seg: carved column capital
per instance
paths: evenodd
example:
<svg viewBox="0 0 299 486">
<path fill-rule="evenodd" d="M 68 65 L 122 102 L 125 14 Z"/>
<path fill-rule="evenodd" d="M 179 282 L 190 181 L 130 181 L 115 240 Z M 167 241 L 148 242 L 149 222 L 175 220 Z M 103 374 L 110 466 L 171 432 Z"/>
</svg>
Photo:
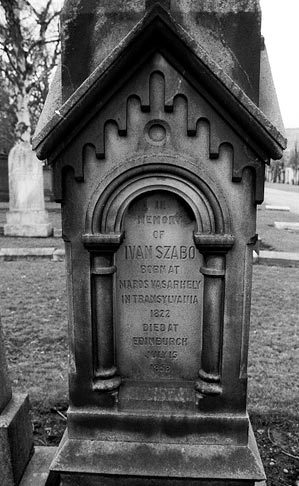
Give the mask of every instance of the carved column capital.
<svg viewBox="0 0 299 486">
<path fill-rule="evenodd" d="M 225 254 L 233 247 L 235 240 L 235 236 L 228 234 L 210 234 L 194 233 L 194 241 L 196 246 L 200 252 L 205 255 L 208 254 Z"/>
<path fill-rule="evenodd" d="M 123 240 L 124 236 L 124 232 L 118 232 L 120 233 L 100 234 L 102 233 L 84 234 L 82 236 L 82 241 L 85 247 L 89 252 L 98 253 L 104 252 L 115 253 L 118 249 Z"/>
</svg>

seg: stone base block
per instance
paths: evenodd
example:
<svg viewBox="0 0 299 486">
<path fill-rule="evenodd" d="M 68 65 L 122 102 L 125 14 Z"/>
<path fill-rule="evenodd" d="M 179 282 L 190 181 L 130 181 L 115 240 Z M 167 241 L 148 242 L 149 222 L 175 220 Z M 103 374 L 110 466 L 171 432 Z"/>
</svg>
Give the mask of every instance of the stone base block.
<svg viewBox="0 0 299 486">
<path fill-rule="evenodd" d="M 32 452 L 33 448 L 33 437 L 32 426 L 29 414 L 29 401 L 27 395 L 13 394 L 12 398 L 0 416 L 0 471 L 1 485 L 10 486 L 14 486 L 18 484 L 23 474 Z"/>
<path fill-rule="evenodd" d="M 255 483 L 265 479 L 264 472 L 253 433 L 250 426 L 248 445 L 211 445 L 147 442 L 100 441 L 73 439 L 66 433 L 60 445 L 56 456 L 51 466 L 52 471 L 60 474 L 61 486 L 203 486 L 255 486 Z"/>
<path fill-rule="evenodd" d="M 53 231 L 52 225 L 48 223 L 48 215 L 47 211 L 43 210 L 35 210 L 17 211 L 13 210 L 6 213 L 7 224 L 4 225 L 4 235 L 7 236 L 34 237 L 47 237 L 52 235 Z"/>
<path fill-rule="evenodd" d="M 56 447 L 35 447 L 34 453 L 30 461 L 22 478 L 21 482 L 19 486 L 59 486 L 60 482 L 59 476 L 55 474 L 49 474 L 49 468 L 57 449 Z"/>
<path fill-rule="evenodd" d="M 63 475 L 59 486 L 115 486 L 116 484 L 120 486 L 257 486 L 261 483 L 256 483 L 253 481 L 228 481 L 224 480 L 220 481 L 191 479 L 187 478 L 177 480 L 169 478 L 164 479 L 152 478 L 132 478 L 126 477 L 122 478 L 118 478 L 118 482 L 115 482 L 116 478 L 105 476 L 98 478 L 91 475 L 87 476 L 77 476 L 75 477 L 70 475 L 66 476 Z"/>
<path fill-rule="evenodd" d="M 45 224 L 18 225 L 6 224 L 4 226 L 4 236 L 23 237 L 48 237 L 52 235 L 53 229 L 50 223 Z"/>
</svg>

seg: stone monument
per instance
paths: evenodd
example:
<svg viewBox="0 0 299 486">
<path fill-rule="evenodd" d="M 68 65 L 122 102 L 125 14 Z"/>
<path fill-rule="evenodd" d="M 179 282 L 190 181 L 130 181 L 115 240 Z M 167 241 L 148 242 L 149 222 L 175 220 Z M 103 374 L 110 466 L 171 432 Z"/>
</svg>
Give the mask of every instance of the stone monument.
<svg viewBox="0 0 299 486">
<path fill-rule="evenodd" d="M 2 334 L 1 321 L 0 322 L 0 473 L 1 485 L 6 486 L 16 486 L 20 481 L 33 449 L 33 440 L 32 425 L 29 416 L 29 404 L 27 395 L 13 393 L 9 379 Z"/>
<path fill-rule="evenodd" d="M 34 146 L 40 159 L 46 158 L 53 167 L 55 198 L 62 203 L 63 236 L 66 248 L 70 335 L 69 406 L 67 429 L 50 469 L 60 475 L 62 486 L 89 485 L 253 486 L 265 477 L 246 407 L 248 338 L 250 314 L 252 252 L 256 239 L 256 205 L 263 200 L 265 163 L 282 156 L 285 140 L 259 109 L 260 13 L 258 1 L 172 1 L 88 2 L 66 1 L 63 13 L 63 41 L 62 68 L 58 71 L 35 136 Z"/>
<path fill-rule="evenodd" d="M 52 228 L 48 220 L 48 214 L 45 209 L 43 185 L 43 174 L 42 165 L 32 150 L 30 142 L 25 135 L 26 131 L 20 125 L 18 129 L 19 135 L 19 140 L 9 153 L 8 162 L 9 186 L 9 210 L 6 215 L 7 222 L 4 226 L 4 235 L 9 236 L 36 237 L 46 237 L 50 236 L 52 232 Z"/>
</svg>

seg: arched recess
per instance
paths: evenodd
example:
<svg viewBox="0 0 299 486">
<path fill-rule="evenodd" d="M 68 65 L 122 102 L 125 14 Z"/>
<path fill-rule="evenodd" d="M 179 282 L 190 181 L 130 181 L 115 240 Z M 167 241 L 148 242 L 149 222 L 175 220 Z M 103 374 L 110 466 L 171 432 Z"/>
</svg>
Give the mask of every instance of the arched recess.
<svg viewBox="0 0 299 486">
<path fill-rule="evenodd" d="M 133 168 L 123 173 L 112 181 L 102 192 L 98 189 L 91 200 L 86 220 L 86 233 L 93 234 L 106 234 L 120 232 L 124 213 L 131 201 L 143 193 L 155 190 L 166 190 L 178 195 L 189 205 L 195 216 L 197 223 L 197 231 L 206 234 L 230 234 L 230 222 L 229 213 L 225 199 L 222 195 L 217 197 L 215 193 L 220 190 L 212 188 L 212 182 L 208 183 L 200 177 L 182 168 L 168 164 L 159 165 L 154 163 Z"/>
<path fill-rule="evenodd" d="M 193 237 L 196 248 L 203 256 L 204 265 L 200 269 L 204 277 L 203 305 L 202 309 L 203 317 L 201 363 L 195 387 L 200 394 L 218 394 L 222 392 L 221 381 L 222 339 L 225 286 L 225 255 L 234 243 L 234 237 L 230 233 L 230 222 L 229 213 L 224 197 L 218 198 L 209 184 L 201 178 L 177 166 L 151 164 L 130 169 L 112 180 L 102 192 L 98 192 L 99 197 L 93 196 L 86 220 L 86 232 L 81 239 L 91 255 L 91 265 L 93 320 L 94 378 L 94 390 L 104 392 L 118 388 L 121 382 L 115 365 L 114 346 L 113 281 L 116 270 L 113 257 L 124 239 L 124 222 L 126 211 L 134 200 L 149 193 L 164 192 L 183 200 L 193 213 L 196 224 Z"/>
</svg>

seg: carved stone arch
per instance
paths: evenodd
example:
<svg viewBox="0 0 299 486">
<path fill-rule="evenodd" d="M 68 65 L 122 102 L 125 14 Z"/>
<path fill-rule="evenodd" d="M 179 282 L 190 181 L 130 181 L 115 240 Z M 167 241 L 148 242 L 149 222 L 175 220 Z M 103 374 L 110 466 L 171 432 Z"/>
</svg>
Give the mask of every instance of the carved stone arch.
<svg viewBox="0 0 299 486">
<path fill-rule="evenodd" d="M 100 197 L 99 204 L 101 218 L 93 220 L 93 231 L 105 234 L 122 231 L 125 212 L 129 206 L 136 198 L 149 192 L 162 191 L 174 194 L 184 200 L 192 211 L 196 221 L 196 232 L 205 233 L 215 233 L 215 219 L 212 208 L 209 201 L 203 193 L 199 191 L 197 187 L 186 181 L 182 181 L 179 177 L 169 175 L 166 179 L 165 174 L 153 173 L 146 177 L 142 177 L 138 176 L 125 182 L 112 194 L 107 198 L 105 204 L 102 203 Z"/>
<path fill-rule="evenodd" d="M 156 189 L 165 190 L 178 195 L 189 205 L 194 214 L 197 224 L 197 232 L 201 234 L 231 234 L 231 221 L 228 206 L 220 188 L 212 181 L 207 179 L 207 176 L 201 177 L 200 168 L 196 163 L 178 155 L 163 154 L 156 156 L 144 156 L 133 159 L 137 166 L 123 171 L 118 177 L 110 174 L 109 181 L 105 181 L 105 187 L 101 184 L 94 192 L 90 201 L 86 217 L 86 234 L 109 234 L 121 231 L 121 223 L 125 209 L 134 198 L 147 191 L 152 191 Z M 170 162 L 177 164 L 180 159 L 182 167 L 170 164 Z M 123 166 L 130 165 L 132 161 L 128 160 Z M 198 175 L 194 173 L 196 168 Z"/>
<path fill-rule="evenodd" d="M 200 270 L 204 277 L 203 316 L 201 364 L 199 371 L 199 377 L 195 385 L 196 390 L 202 394 L 221 394 L 223 314 L 225 287 L 225 255 L 233 246 L 234 238 L 230 233 L 230 221 L 228 209 L 224 198 L 217 197 L 211 181 L 207 182 L 199 176 L 183 168 L 167 163 L 161 164 L 154 163 L 140 165 L 126 170 L 116 177 L 111 176 L 110 182 L 103 188 L 97 188 L 90 202 L 86 223 L 87 232 L 83 237 L 83 243 L 91 254 L 91 262 L 94 342 L 96 341 L 94 363 L 94 389 L 102 392 L 118 388 L 122 380 L 117 374 L 114 353 L 114 331 L 115 325 L 113 311 L 113 275 L 116 271 L 114 256 L 124 238 L 123 223 L 127 208 L 140 196 L 155 192 L 168 192 L 184 201 L 193 213 L 196 224 L 193 236 L 195 245 L 203 257 L 203 265 Z"/>
</svg>

